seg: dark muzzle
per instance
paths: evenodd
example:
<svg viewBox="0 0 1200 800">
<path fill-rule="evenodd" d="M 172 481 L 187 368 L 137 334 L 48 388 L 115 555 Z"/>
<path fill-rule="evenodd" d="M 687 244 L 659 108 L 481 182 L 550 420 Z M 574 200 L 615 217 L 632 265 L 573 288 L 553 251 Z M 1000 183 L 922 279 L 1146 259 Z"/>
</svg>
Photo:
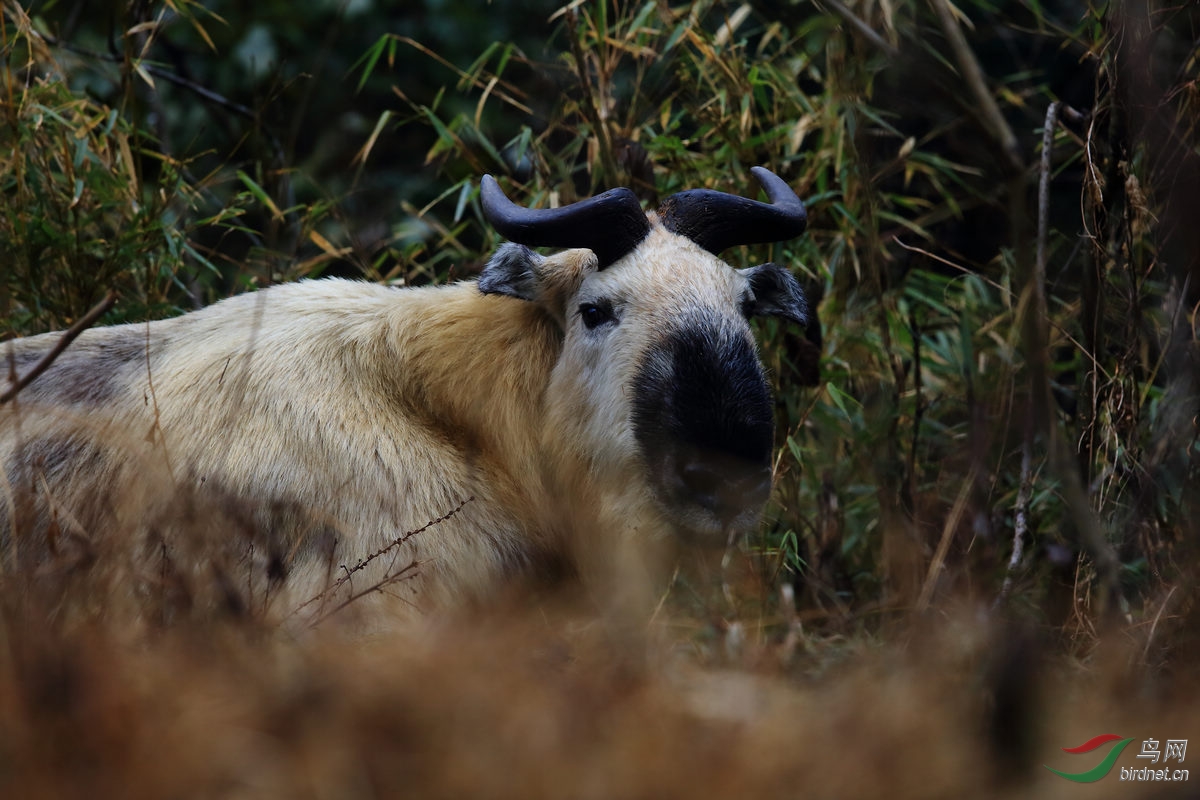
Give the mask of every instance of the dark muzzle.
<svg viewBox="0 0 1200 800">
<path fill-rule="evenodd" d="M 719 322 L 715 325 L 689 323 L 671 335 L 658 350 L 647 355 L 634 390 L 634 429 L 660 500 L 687 526 L 720 532 L 753 524 L 770 492 L 770 460 L 773 432 L 772 411 L 768 386 L 750 340 Z"/>
</svg>

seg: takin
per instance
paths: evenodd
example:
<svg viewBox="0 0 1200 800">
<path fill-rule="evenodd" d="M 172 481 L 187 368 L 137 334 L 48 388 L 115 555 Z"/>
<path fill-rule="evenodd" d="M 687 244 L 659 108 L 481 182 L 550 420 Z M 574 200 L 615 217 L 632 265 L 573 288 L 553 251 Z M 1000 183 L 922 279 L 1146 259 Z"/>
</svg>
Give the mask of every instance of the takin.
<svg viewBox="0 0 1200 800">
<path fill-rule="evenodd" d="M 683 191 L 647 214 L 631 190 L 619 189 L 557 209 L 529 209 L 513 204 L 489 175 L 480 188 L 484 217 L 510 242 L 501 246 L 475 280 L 434 287 L 398 288 L 334 279 L 303 281 L 236 296 L 176 318 L 86 330 L 0 413 L 0 565 L 93 564 L 116 553 L 115 540 L 134 541 L 144 567 L 135 582 L 143 593 L 165 592 L 182 575 L 219 585 L 233 605 L 290 614 L 312 597 L 335 609 L 364 594 L 395 595 L 422 611 L 489 596 L 506 583 L 562 569 L 581 574 L 625 542 L 726 542 L 756 525 L 771 489 L 773 404 L 748 319 L 772 314 L 805 326 L 809 310 L 792 273 L 775 263 L 735 270 L 717 257 L 730 246 L 789 240 L 805 230 L 805 206 L 783 180 L 764 168 L 754 169 L 769 203 L 707 190 Z M 39 362 L 60 338 L 46 333 L 0 344 L 0 391 Z M 198 539 L 226 554 L 197 568 Z M 532 247 L 569 248 L 543 257 Z"/>
</svg>

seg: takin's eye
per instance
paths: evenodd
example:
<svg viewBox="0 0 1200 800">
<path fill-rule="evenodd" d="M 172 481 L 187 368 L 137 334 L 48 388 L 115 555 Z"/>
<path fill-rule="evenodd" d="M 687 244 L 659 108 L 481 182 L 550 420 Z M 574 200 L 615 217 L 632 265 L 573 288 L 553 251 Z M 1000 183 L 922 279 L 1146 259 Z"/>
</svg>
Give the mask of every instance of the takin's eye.
<svg viewBox="0 0 1200 800">
<path fill-rule="evenodd" d="M 590 330 L 616 320 L 611 303 L 602 300 L 594 303 L 584 303 L 579 306 L 579 313 L 585 327 Z"/>
</svg>

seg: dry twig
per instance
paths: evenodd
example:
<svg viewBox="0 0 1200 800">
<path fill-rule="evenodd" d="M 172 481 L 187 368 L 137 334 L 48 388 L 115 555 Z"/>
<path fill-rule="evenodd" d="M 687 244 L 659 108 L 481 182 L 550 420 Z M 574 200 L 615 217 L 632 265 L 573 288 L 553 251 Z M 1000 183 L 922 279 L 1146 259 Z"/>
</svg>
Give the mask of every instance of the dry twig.
<svg viewBox="0 0 1200 800">
<path fill-rule="evenodd" d="M 105 297 L 67 330 L 52 349 L 25 375 L 18 378 L 15 377 L 15 364 L 9 366 L 15 379 L 11 386 L 0 395 L 0 405 L 9 402 L 22 390 L 48 369 L 51 365 L 83 331 L 90 327 L 114 305 L 118 296 L 114 290 L 110 290 Z"/>
<path fill-rule="evenodd" d="M 294 615 L 316 602 L 323 600 L 335 592 L 352 579 L 353 575 L 363 569 L 370 563 L 399 547 L 415 536 L 453 517 L 476 498 L 472 495 L 450 511 L 440 517 L 431 520 L 421 527 L 402 534 L 377 551 L 361 559 L 352 567 L 342 566 L 344 574 L 324 590 L 295 608 L 290 614 Z M 360 593 L 352 594 L 349 599 L 318 619 L 314 625 L 327 618 L 358 598 L 380 589 L 405 577 L 419 566 L 419 562 L 414 561 L 395 573 L 390 573 L 379 582 Z"/>
<path fill-rule="evenodd" d="M 1037 325 L 1045 327 L 1047 317 L 1047 306 L 1045 293 L 1051 159 L 1054 133 L 1057 122 L 1059 103 L 1055 101 L 1049 104 L 1045 118 L 1039 176 L 1038 203 L 1038 221 L 1036 245 L 1035 270 L 1033 281 L 1034 313 Z M 1029 524 L 1028 516 L 1033 484 L 1032 452 L 1037 431 L 1035 425 L 1026 423 L 1023 439 L 1019 489 L 1014 510 L 1014 527 L 1012 551 L 1001 588 L 993 606 L 997 606 L 1006 601 L 1012 589 L 1015 574 L 1021 562 Z M 1044 328 L 1039 339 L 1045 341 Z"/>
<path fill-rule="evenodd" d="M 1027 430 L 1022 449 L 1022 459 L 1019 490 L 1014 510 L 1014 530 L 1012 551 L 1001 588 L 993 607 L 997 607 L 1006 601 L 1011 591 L 1015 574 L 1021 562 L 1029 524 L 1028 514 L 1032 493 L 1033 480 L 1032 457 L 1032 426 L 1027 425 Z"/>
</svg>

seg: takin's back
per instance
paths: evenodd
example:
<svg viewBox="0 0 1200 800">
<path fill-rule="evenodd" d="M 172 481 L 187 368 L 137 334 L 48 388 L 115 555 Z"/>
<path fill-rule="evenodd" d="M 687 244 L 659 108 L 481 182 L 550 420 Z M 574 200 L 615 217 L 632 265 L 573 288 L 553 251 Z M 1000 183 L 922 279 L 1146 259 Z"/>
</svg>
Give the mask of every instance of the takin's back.
<svg viewBox="0 0 1200 800">
<path fill-rule="evenodd" d="M 10 562 L 41 563 L 49 556 L 87 562 L 131 548 L 154 553 L 152 572 L 218 571 L 219 582 L 249 587 L 247 603 L 276 594 L 272 611 L 285 613 L 347 574 L 346 570 L 397 539 L 456 509 L 456 513 L 352 574 L 342 590 L 347 597 L 399 574 L 390 591 L 410 596 L 419 607 L 487 591 L 496 580 L 557 547 L 543 482 L 538 430 L 544 390 L 559 336 L 537 307 L 482 295 L 473 283 L 403 290 L 350 281 L 322 280 L 280 286 L 235 297 L 175 319 L 86 330 L 43 374 L 0 411 L 0 527 Z M 23 375 L 57 342 L 58 333 L 0 344 L 2 357 Z"/>
</svg>

